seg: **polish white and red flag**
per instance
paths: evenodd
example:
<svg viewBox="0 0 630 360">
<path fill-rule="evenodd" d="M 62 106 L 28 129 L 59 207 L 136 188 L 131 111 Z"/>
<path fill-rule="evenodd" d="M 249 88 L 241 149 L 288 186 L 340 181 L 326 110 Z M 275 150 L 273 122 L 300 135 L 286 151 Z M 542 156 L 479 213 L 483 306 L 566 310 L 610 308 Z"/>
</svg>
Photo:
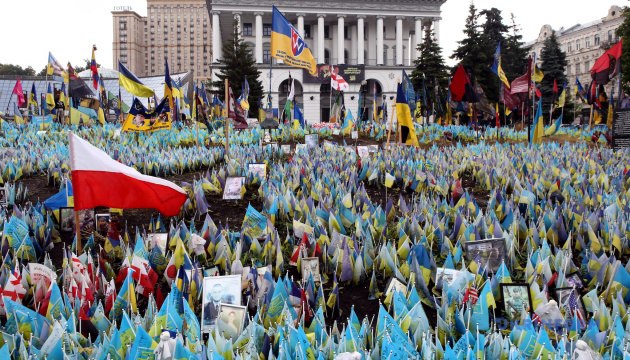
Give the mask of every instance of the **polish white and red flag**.
<svg viewBox="0 0 630 360">
<path fill-rule="evenodd" d="M 338 91 L 345 91 L 349 89 L 349 85 L 348 84 L 342 76 L 337 74 L 333 72 L 332 74 L 331 72 L 331 84 L 332 88 Z"/>
<path fill-rule="evenodd" d="M 166 216 L 174 216 L 178 214 L 187 197 L 186 193 L 182 188 L 167 180 L 141 174 L 136 170 L 114 160 L 104 152 L 69 131 L 69 143 L 75 210 L 90 209 L 99 206 L 122 209 L 143 208 L 156 209 Z"/>
</svg>

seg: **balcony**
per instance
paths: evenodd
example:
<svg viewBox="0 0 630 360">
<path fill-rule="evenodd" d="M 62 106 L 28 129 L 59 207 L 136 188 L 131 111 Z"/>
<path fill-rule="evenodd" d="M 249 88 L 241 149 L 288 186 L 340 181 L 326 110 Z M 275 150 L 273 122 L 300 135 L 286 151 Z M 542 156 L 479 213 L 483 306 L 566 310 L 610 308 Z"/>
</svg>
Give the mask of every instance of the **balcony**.
<svg viewBox="0 0 630 360">
<path fill-rule="evenodd" d="M 619 42 L 619 39 L 615 39 L 617 40 L 609 41 L 608 40 L 600 42 L 600 48 L 606 51 L 613 47 L 615 45 Z"/>
</svg>

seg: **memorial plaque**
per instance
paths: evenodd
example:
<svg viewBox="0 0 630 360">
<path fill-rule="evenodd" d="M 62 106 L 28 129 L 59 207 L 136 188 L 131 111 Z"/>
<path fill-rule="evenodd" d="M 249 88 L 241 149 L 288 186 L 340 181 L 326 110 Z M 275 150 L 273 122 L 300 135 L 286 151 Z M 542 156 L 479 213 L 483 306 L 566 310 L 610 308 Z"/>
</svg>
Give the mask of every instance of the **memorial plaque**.
<svg viewBox="0 0 630 360">
<path fill-rule="evenodd" d="M 613 116 L 612 135 L 612 148 L 616 150 L 630 147 L 630 109 L 620 109 L 615 111 Z"/>
</svg>

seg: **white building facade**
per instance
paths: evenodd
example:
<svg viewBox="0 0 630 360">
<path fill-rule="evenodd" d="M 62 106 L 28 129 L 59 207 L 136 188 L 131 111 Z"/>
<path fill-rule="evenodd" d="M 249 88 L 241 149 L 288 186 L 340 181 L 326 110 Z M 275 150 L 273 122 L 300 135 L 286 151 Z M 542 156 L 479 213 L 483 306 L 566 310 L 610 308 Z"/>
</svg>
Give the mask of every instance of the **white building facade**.
<svg viewBox="0 0 630 360">
<path fill-rule="evenodd" d="M 612 6 L 606 16 L 585 24 L 577 24 L 568 28 L 563 27 L 554 31 L 550 25 L 544 25 L 541 29 L 537 39 L 524 45 L 531 46 L 530 55 L 534 55 L 539 59 L 546 38 L 554 32 L 560 44 L 561 50 L 565 52 L 568 64 L 565 73 L 567 77 L 567 87 L 573 95 L 576 76 L 585 89 L 591 81 L 590 70 L 598 58 L 621 39 L 615 33 L 617 28 L 623 23 L 622 9 L 618 6 Z M 612 86 L 618 89 L 618 81 L 611 81 L 606 88 L 609 97 Z M 617 96 L 617 90 L 615 90 L 615 99 Z"/>
<path fill-rule="evenodd" d="M 243 39 L 250 47 L 262 74 L 261 79 L 265 94 L 272 92 L 272 108 L 283 109 L 289 91 L 288 80 L 290 75 L 295 81 L 296 101 L 303 110 L 306 121 L 310 123 L 328 121 L 331 104 L 336 94 L 332 95 L 328 76 L 311 77 L 305 70 L 288 66 L 271 58 L 271 27 L 272 5 L 276 6 L 295 27 L 310 49 L 318 65 L 318 72 L 323 74 L 330 71 L 330 66 L 336 66 L 340 73 L 349 84 L 349 90 L 344 93 L 345 106 L 356 116 L 356 111 L 365 112 L 367 118 L 372 118 L 374 93 L 376 88 L 377 106 L 381 107 L 384 100 L 390 107 L 396 94 L 397 81 L 402 78 L 402 69 L 410 73 L 419 54 L 416 48 L 421 44 L 424 27 L 431 21 L 439 42 L 440 7 L 447 0 L 344 0 L 299 1 L 281 0 L 206 0 L 212 23 L 212 75 L 214 81 L 220 69 L 217 63 L 222 57 L 221 46 L 233 35 L 233 23 L 237 22 Z M 358 111 L 359 97 L 366 107 Z"/>
</svg>

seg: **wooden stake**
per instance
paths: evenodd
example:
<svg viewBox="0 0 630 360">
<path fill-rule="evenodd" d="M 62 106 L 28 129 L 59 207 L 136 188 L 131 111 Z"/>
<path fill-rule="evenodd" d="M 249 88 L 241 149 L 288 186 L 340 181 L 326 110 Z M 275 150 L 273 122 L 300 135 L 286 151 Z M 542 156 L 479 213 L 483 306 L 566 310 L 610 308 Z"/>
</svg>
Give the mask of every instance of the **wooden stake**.
<svg viewBox="0 0 630 360">
<path fill-rule="evenodd" d="M 79 212 L 75 210 L 75 219 L 76 239 L 76 248 L 77 256 L 80 256 L 82 252 L 81 241 L 80 225 L 79 216 Z"/>
<path fill-rule="evenodd" d="M 228 122 L 229 118 L 229 112 L 230 100 L 228 97 L 229 90 L 228 92 L 229 82 L 227 78 L 225 80 L 225 98 L 224 100 L 226 105 L 227 115 L 225 119 L 224 126 L 226 138 L 226 157 L 229 156 L 229 126 Z"/>
</svg>

